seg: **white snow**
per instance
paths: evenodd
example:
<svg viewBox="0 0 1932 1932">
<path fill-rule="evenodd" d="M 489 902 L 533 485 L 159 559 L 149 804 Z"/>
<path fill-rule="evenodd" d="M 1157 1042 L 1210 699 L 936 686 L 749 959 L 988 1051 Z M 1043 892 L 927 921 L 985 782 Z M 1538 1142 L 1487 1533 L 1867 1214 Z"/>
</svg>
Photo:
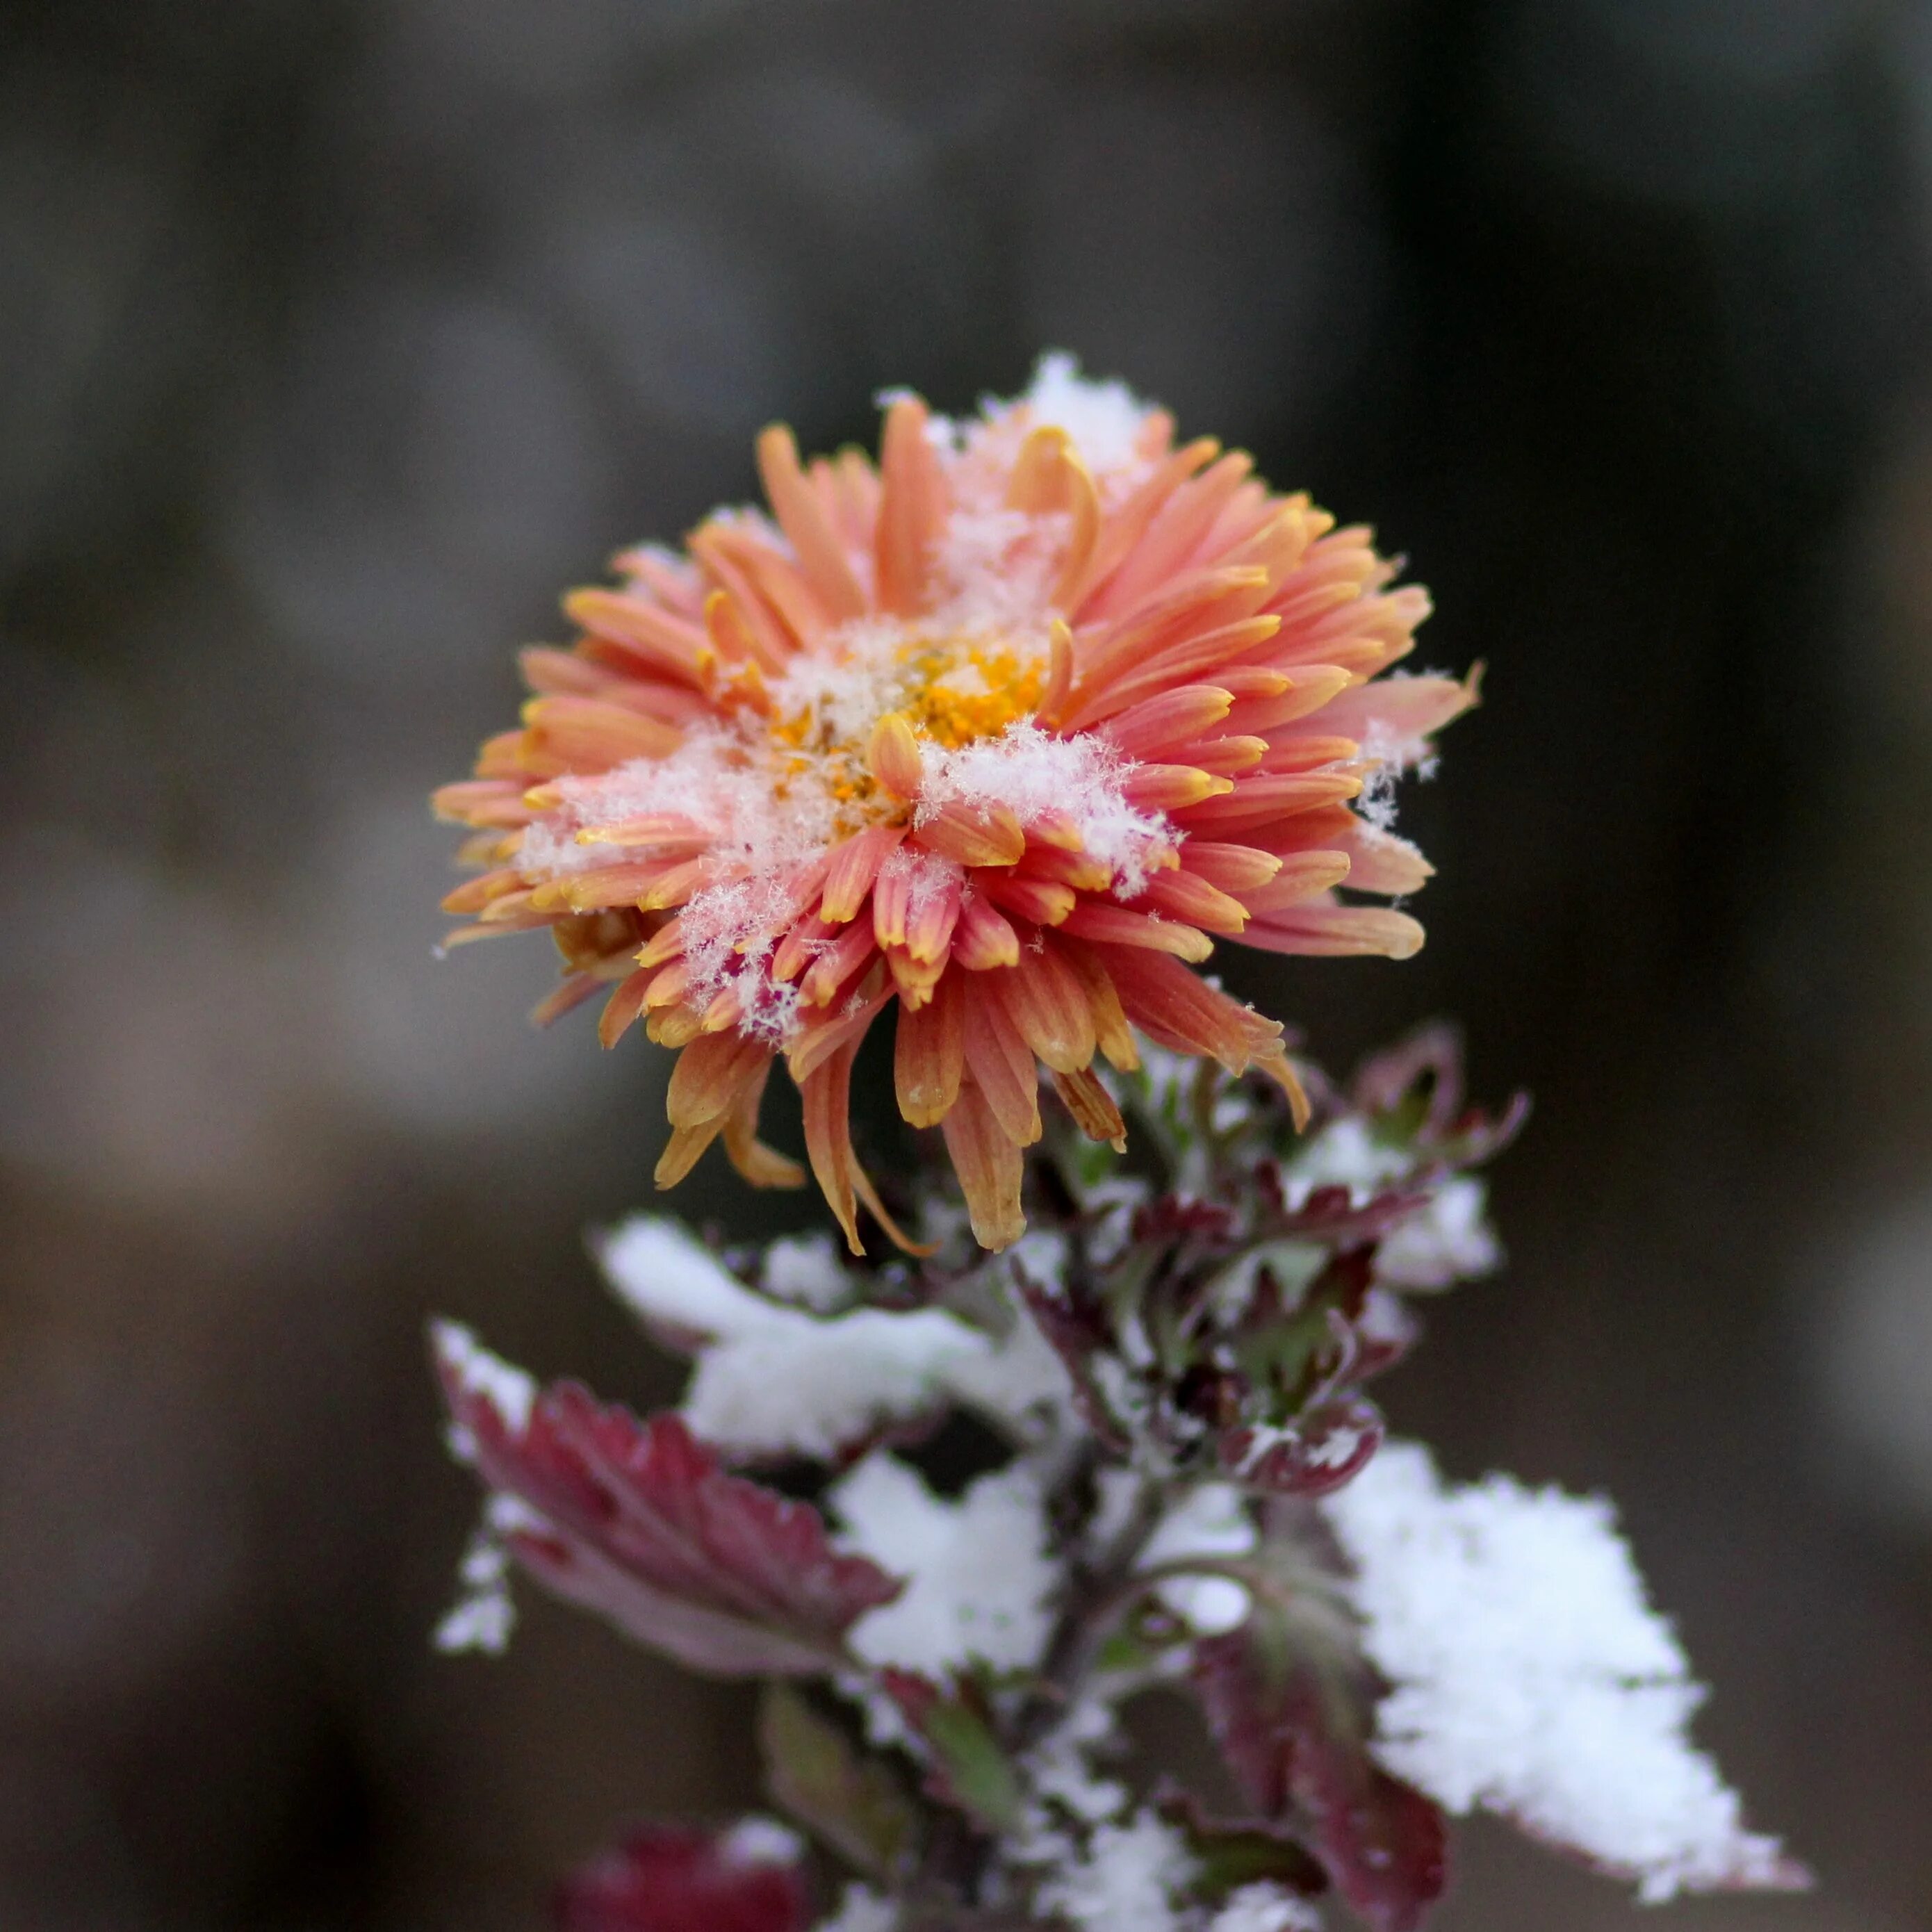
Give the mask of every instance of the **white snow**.
<svg viewBox="0 0 1932 1932">
<path fill-rule="evenodd" d="M 1020 1314 L 1000 1341 L 944 1309 L 897 1311 L 863 1307 L 829 1318 L 779 1304 L 737 1282 L 705 1246 L 677 1222 L 660 1216 L 633 1216 L 602 1243 L 599 1257 L 617 1294 L 650 1328 L 702 1342 L 682 1410 L 698 1436 L 726 1451 L 752 1456 L 795 1454 L 829 1459 L 884 1424 L 915 1417 L 948 1399 L 957 1399 L 1033 1434 L 1041 1409 L 1065 1404 L 1070 1394 L 1064 1371 L 1030 1320 Z M 845 1292 L 846 1280 L 826 1244 L 802 1240 L 776 1245 L 766 1258 L 766 1278 L 789 1283 L 800 1296 Z"/>
<path fill-rule="evenodd" d="M 1406 1149 L 1376 1136 L 1361 1116 L 1346 1114 L 1304 1141 L 1288 1166 L 1291 1178 L 1310 1189 L 1322 1186 L 1347 1186 L 1358 1204 L 1381 1190 L 1385 1184 L 1408 1174 L 1415 1165 L 1414 1156 Z"/>
<path fill-rule="evenodd" d="M 439 1624 L 432 1638 L 435 1648 L 451 1654 L 472 1651 L 499 1655 L 506 1649 L 517 1618 L 508 1586 L 510 1558 L 503 1539 L 517 1530 L 542 1527 L 543 1520 L 518 1498 L 499 1491 L 486 1498 L 482 1518 L 459 1564 L 458 1599 Z"/>
<path fill-rule="evenodd" d="M 1193 1558 L 1241 1557 L 1252 1553 L 1257 1544 L 1257 1531 L 1240 1489 L 1232 1484 L 1208 1482 L 1196 1487 L 1163 1516 L 1145 1545 L 1137 1567 L 1144 1570 Z M 1232 1579 L 1214 1574 L 1178 1577 L 1160 1585 L 1157 1593 L 1164 1604 L 1201 1636 L 1220 1634 L 1238 1628 L 1248 1616 L 1250 1598 L 1244 1586 Z"/>
<path fill-rule="evenodd" d="M 1134 763 L 1106 740 L 1085 733 L 1066 738 L 1052 737 L 1030 722 L 1020 721 L 996 735 L 969 742 L 954 750 L 927 752 L 925 785 L 914 823 L 927 824 L 945 804 L 1004 805 L 1026 826 L 1052 813 L 1066 814 L 1078 826 L 1088 854 L 1113 872 L 1113 891 L 1124 898 L 1142 891 L 1156 854 L 1175 841 L 1164 814 L 1138 812 L 1126 802 L 1123 787 Z"/>
<path fill-rule="evenodd" d="M 738 1281 L 706 1246 L 682 1224 L 668 1217 L 639 1215 L 630 1217 L 596 1244 L 596 1258 L 617 1297 L 650 1326 L 666 1328 L 685 1335 L 724 1340 L 755 1331 L 760 1324 L 780 1312 Z"/>
<path fill-rule="evenodd" d="M 1374 1260 L 1377 1280 L 1409 1292 L 1436 1290 L 1492 1273 L 1502 1261 L 1502 1244 L 1486 1218 L 1486 1188 L 1482 1180 L 1467 1175 L 1454 1177 L 1438 1185 L 1426 1205 L 1400 1223 L 1378 1246 Z"/>
<path fill-rule="evenodd" d="M 1144 1810 L 1126 1825 L 1102 1824 L 1095 1828 L 1084 1850 L 1077 1852 L 1040 1883 L 1035 1901 L 1045 1912 L 1062 1915 L 1083 1932 L 1180 1932 L 1183 1922 L 1173 1894 L 1190 1882 L 1196 1867 L 1180 1832 Z"/>
<path fill-rule="evenodd" d="M 1387 1444 L 1358 1478 L 1322 1505 L 1358 1574 L 1352 1588 L 1369 1658 L 1395 1687 L 1378 1711 L 1377 1751 L 1387 1766 L 1459 1814 L 1480 1804 L 1636 1882 L 1646 1901 L 1735 1882 L 1779 1883 L 1784 1871 L 1775 1841 L 1743 1830 L 1738 1800 L 1685 1736 L 1688 1721 L 1702 1696 L 1670 1626 L 1648 1606 L 1642 1582 L 1605 1502 L 1526 1489 L 1499 1474 L 1468 1487 L 1445 1487 L 1419 1444 Z"/>
<path fill-rule="evenodd" d="M 901 1922 L 897 1906 L 868 1885 L 853 1882 L 844 1887 L 838 1911 L 819 1923 L 815 1932 L 895 1932 Z"/>
<path fill-rule="evenodd" d="M 1263 1882 L 1244 1886 L 1233 1893 L 1208 1923 L 1208 1932 L 1321 1932 L 1322 1921 L 1318 1911 L 1306 1900 L 1273 1885 Z"/>
<path fill-rule="evenodd" d="M 1114 1712 L 1103 1698 L 1089 1695 L 1075 1702 L 1062 1720 L 1028 1753 L 1022 1764 L 1037 1800 L 1051 1802 L 1083 1823 L 1095 1823 L 1117 1817 L 1126 1804 L 1129 1793 L 1122 1784 L 1096 1775 L 1090 1761 L 1091 1754 L 1113 1743 L 1118 1735 Z M 1048 1831 L 1043 1814 L 1034 1821 L 1034 1837 Z"/>
<path fill-rule="evenodd" d="M 1089 470 L 1100 478 L 1145 467 L 1137 444 L 1151 406 L 1135 397 L 1126 385 L 1117 379 L 1094 380 L 1082 377 L 1074 356 L 1055 350 L 1041 356 L 1028 388 L 1019 400 L 1028 406 L 1033 425 L 1050 424 L 1065 430 Z"/>
<path fill-rule="evenodd" d="M 767 1816 L 753 1815 L 741 1820 L 724 1834 L 718 1846 L 721 1860 L 729 1867 L 740 1869 L 796 1864 L 805 1856 L 804 1840 L 793 1829 Z"/>
<path fill-rule="evenodd" d="M 537 1392 L 536 1383 L 527 1373 L 503 1360 L 482 1346 L 473 1331 L 463 1324 L 439 1320 L 432 1324 L 433 1345 L 439 1360 L 453 1374 L 462 1390 L 490 1402 L 512 1433 L 520 1435 L 526 1427 Z M 458 1450 L 459 1460 L 469 1460 Z"/>
<path fill-rule="evenodd" d="M 1050 1556 L 1039 1480 L 1021 1464 L 977 1479 L 955 1502 L 934 1496 L 916 1471 L 884 1451 L 874 1451 L 832 1488 L 827 1500 L 844 1526 L 844 1545 L 910 1581 L 900 1598 L 862 1617 L 849 1634 L 854 1654 L 873 1666 L 896 1665 L 937 1676 L 976 1657 L 996 1670 L 1024 1670 L 1039 1662 L 1051 1630 L 1051 1601 L 1059 1585 L 1059 1568 Z"/>
<path fill-rule="evenodd" d="M 820 1233 L 777 1238 L 766 1248 L 759 1283 L 766 1294 L 782 1301 L 798 1304 L 821 1314 L 847 1298 L 852 1291 L 851 1277 L 839 1258 L 839 1252 L 830 1234 Z"/>
</svg>

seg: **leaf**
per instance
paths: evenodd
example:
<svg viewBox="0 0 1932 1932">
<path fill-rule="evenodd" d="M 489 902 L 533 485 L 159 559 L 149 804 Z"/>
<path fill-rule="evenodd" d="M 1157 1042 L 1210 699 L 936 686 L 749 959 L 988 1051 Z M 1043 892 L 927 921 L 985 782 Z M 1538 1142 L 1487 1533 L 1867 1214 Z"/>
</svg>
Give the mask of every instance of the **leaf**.
<svg viewBox="0 0 1932 1932">
<path fill-rule="evenodd" d="M 1017 1261 L 1012 1262 L 1012 1274 L 1017 1289 L 1040 1333 L 1062 1363 L 1070 1380 L 1073 1408 L 1104 1450 L 1123 1454 L 1131 1442 L 1128 1431 L 1109 1406 L 1095 1372 L 1096 1360 L 1108 1350 L 1110 1339 L 1105 1320 L 1097 1309 L 1035 1282 Z"/>
<path fill-rule="evenodd" d="M 890 1769 L 878 1759 L 862 1756 L 840 1726 L 819 1714 L 804 1697 L 784 1684 L 767 1688 L 760 1708 L 759 1732 L 768 1788 L 774 1801 L 851 1865 L 868 1875 L 890 1881 L 901 1871 L 919 1834 L 920 1814 Z"/>
<path fill-rule="evenodd" d="M 1024 1798 L 1020 1779 L 985 1716 L 965 1695 L 947 1692 L 916 1673 L 890 1669 L 880 1672 L 879 1681 L 910 1726 L 931 1749 L 933 1761 L 926 1786 L 932 1796 L 965 1812 L 991 1832 L 1007 1833 L 1016 1826 Z"/>
<path fill-rule="evenodd" d="M 519 1498 L 534 1514 L 505 1539 L 524 1565 L 560 1596 L 602 1614 L 634 1638 L 692 1668 L 722 1676 L 812 1674 L 838 1665 L 845 1632 L 862 1614 L 896 1598 L 904 1585 L 865 1558 L 836 1553 L 816 1510 L 722 1469 L 717 1458 L 674 1414 L 640 1420 L 621 1407 L 601 1407 L 580 1385 L 556 1384 L 523 1406 L 506 1391 L 516 1372 L 484 1356 L 463 1332 L 445 1326 L 436 1333 L 436 1364 L 469 1459 L 491 1486 Z"/>
<path fill-rule="evenodd" d="M 1383 1438 L 1386 1428 L 1379 1412 L 1366 1399 L 1352 1394 L 1334 1398 L 1306 1412 L 1292 1426 L 1280 1429 L 1236 1428 L 1220 1436 L 1216 1446 L 1222 1468 L 1250 1489 L 1312 1498 L 1331 1493 L 1351 1480 L 1369 1462 Z"/>
<path fill-rule="evenodd" d="M 751 1822 L 722 1835 L 668 1826 L 645 1828 L 571 1876 L 557 1888 L 554 1916 L 562 1932 L 803 1932 L 810 1913 L 796 1844 L 770 1824 Z"/>
<path fill-rule="evenodd" d="M 1360 1672 L 1340 1668 L 1313 1643 L 1300 1643 L 1288 1618 L 1276 1609 L 1261 1607 L 1240 1630 L 1200 1642 L 1195 1648 L 1195 1682 L 1212 1730 L 1235 1781 L 1265 1820 L 1305 1817 L 1315 1846 L 1337 1890 L 1374 1932 L 1414 1932 L 1446 1884 L 1446 1832 L 1442 1814 L 1427 1798 L 1375 1765 L 1365 1745 L 1366 1683 Z"/>
<path fill-rule="evenodd" d="M 1210 1819 L 1192 1794 L 1174 1788 L 1157 1792 L 1155 1807 L 1166 1820 L 1183 1832 L 1198 1868 L 1193 1888 L 1205 1904 L 1220 1905 L 1230 1893 L 1250 1885 L 1264 1882 L 1280 1886 L 1302 1897 L 1318 1897 L 1329 1887 L 1326 1870 L 1296 1838 L 1278 1826 L 1252 1822 L 1231 1823 Z"/>
</svg>

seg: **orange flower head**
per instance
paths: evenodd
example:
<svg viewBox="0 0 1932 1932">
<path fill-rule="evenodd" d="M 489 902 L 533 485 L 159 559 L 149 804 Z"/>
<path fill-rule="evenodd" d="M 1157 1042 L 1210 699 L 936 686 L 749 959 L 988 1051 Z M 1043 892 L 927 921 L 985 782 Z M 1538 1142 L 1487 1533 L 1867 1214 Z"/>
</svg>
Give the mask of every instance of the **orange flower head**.
<svg viewBox="0 0 1932 1932">
<path fill-rule="evenodd" d="M 762 1090 L 779 1054 L 800 1088 L 810 1165 L 856 1252 L 860 1201 L 899 1239 L 851 1151 L 847 1114 L 850 1067 L 868 1028 L 895 1005 L 896 1098 L 909 1123 L 941 1127 L 982 1244 L 1003 1248 L 1021 1233 L 1022 1150 L 1040 1136 L 1039 1064 L 1087 1134 L 1118 1142 L 1122 1119 L 1093 1061 L 1134 1066 L 1136 1036 L 1294 1084 L 1278 1026 L 1198 976 L 1216 937 L 1286 953 L 1411 955 L 1422 929 L 1400 910 L 1340 902 L 1334 890 L 1407 895 L 1432 869 L 1387 824 L 1392 778 L 1427 754 L 1430 734 L 1473 702 L 1473 680 L 1382 675 L 1408 652 L 1429 601 L 1374 551 L 1370 532 L 1269 489 L 1210 439 L 1176 446 L 1171 417 L 1048 356 L 1024 395 L 955 424 L 903 394 L 888 399 L 878 464 L 852 450 L 802 465 L 789 430 L 767 429 L 758 451 L 769 508 L 716 512 L 678 554 L 648 546 L 618 557 L 620 588 L 580 590 L 564 605 L 582 634 L 571 650 L 529 650 L 523 727 L 486 742 L 473 780 L 443 788 L 438 810 L 474 829 L 463 856 L 488 868 L 445 902 L 473 919 L 454 939 L 548 926 L 565 958 L 565 981 L 538 1012 L 546 1020 L 610 984 L 600 1032 L 610 1046 L 640 1018 L 652 1039 L 677 1050 L 659 1184 L 674 1184 L 716 1138 L 754 1185 L 797 1185 L 802 1172 L 755 1137 Z"/>
</svg>

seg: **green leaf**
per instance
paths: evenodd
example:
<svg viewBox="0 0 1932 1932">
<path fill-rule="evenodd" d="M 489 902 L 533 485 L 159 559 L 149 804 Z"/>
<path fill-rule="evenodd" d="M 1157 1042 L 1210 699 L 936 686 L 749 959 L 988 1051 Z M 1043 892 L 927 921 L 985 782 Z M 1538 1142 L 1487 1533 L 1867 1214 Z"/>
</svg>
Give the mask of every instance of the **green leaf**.
<svg viewBox="0 0 1932 1932">
<path fill-rule="evenodd" d="M 938 1759 L 947 1796 L 990 1831 L 1003 1834 L 1017 1825 L 1024 1796 L 1019 1777 L 984 1719 L 968 1705 L 953 1698 L 934 1701 L 923 1713 L 920 1727 Z"/>
<path fill-rule="evenodd" d="M 919 1810 L 886 1763 L 863 1754 L 838 1724 L 820 1714 L 803 1696 L 787 1685 L 775 1683 L 767 1687 L 760 1712 L 759 1734 L 769 1790 L 774 1801 L 855 1869 L 889 1882 L 904 1868 L 919 1834 Z"/>
</svg>

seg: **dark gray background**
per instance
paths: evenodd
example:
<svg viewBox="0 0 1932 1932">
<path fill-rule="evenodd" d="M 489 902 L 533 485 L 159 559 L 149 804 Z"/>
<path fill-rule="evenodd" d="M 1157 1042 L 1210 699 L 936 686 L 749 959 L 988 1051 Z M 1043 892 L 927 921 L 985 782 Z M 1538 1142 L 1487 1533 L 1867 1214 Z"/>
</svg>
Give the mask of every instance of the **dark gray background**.
<svg viewBox="0 0 1932 1932">
<path fill-rule="evenodd" d="M 734 1803 L 751 1778 L 740 1700 L 683 1682 L 580 1617 L 536 1604 L 508 1661 L 440 1660 L 425 1647 L 472 1506 L 440 1454 L 419 1336 L 425 1310 L 461 1313 L 511 1354 L 644 1400 L 669 1380 L 594 1286 L 580 1231 L 645 1200 L 661 1128 L 662 1063 L 521 1024 L 551 969 L 536 940 L 430 960 L 450 841 L 422 803 L 513 706 L 512 645 L 561 632 L 554 598 L 616 548 L 748 493 L 752 433 L 782 412 L 811 445 L 872 433 L 873 390 L 908 382 L 956 410 L 1065 345 L 1382 532 L 1438 596 L 1418 663 L 1490 662 L 1488 697 L 1405 815 L 1441 867 L 1414 963 L 1223 962 L 1331 1062 L 1438 1010 L 1466 1017 L 1478 1089 L 1534 1088 L 1540 1111 L 1497 1186 L 1512 1268 L 1433 1310 L 1430 1346 L 1388 1390 L 1398 1425 L 1438 1438 L 1450 1465 L 1613 1489 L 1652 1580 L 1718 1690 L 1702 1734 L 1826 1882 L 1814 1899 L 1677 1907 L 1685 1932 L 1899 1932 L 1932 1922 L 1932 778 L 1931 16 L 1886 0 L 202 0 L 8 1 L 0 42 L 0 1923 L 38 1931 L 532 1927 L 549 1875 L 644 1810 Z M 1443 1932 L 1622 1927 L 1624 1898 L 1478 1827 Z M 708 1166 L 679 1204 L 742 1231 L 806 1217 L 809 1203 L 752 1199 Z"/>
</svg>

